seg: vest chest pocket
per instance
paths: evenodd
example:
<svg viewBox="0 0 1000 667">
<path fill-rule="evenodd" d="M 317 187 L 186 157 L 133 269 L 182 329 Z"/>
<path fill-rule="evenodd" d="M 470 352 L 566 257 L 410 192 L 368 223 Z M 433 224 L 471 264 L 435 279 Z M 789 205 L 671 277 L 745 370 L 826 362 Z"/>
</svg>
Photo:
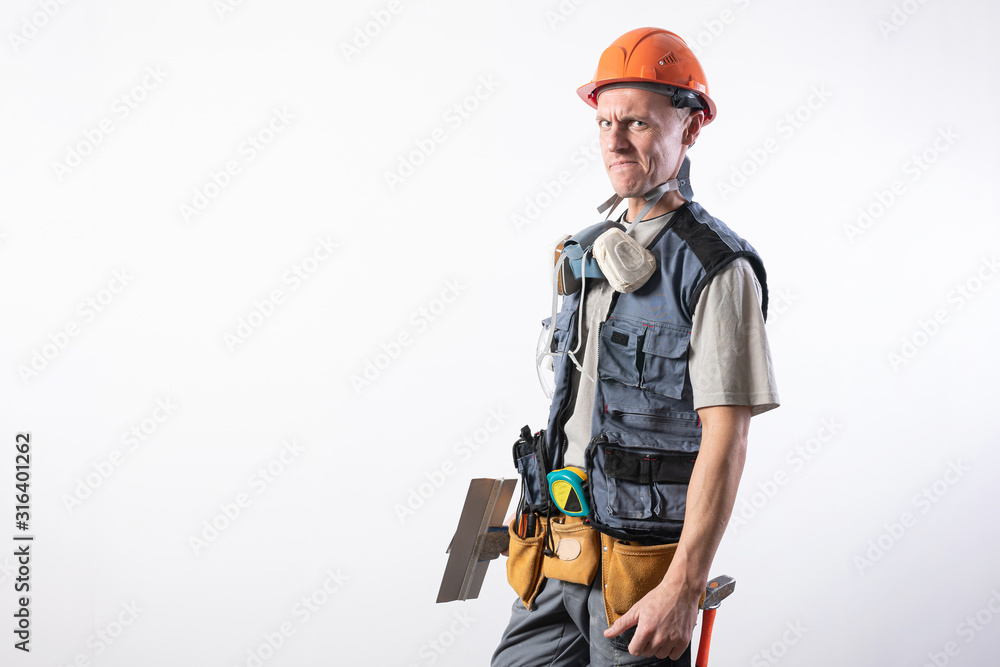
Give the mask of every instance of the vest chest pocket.
<svg viewBox="0 0 1000 667">
<path fill-rule="evenodd" d="M 611 380 L 626 386 L 639 388 L 676 399 L 681 399 L 685 384 L 690 331 L 682 327 L 661 323 L 646 323 L 612 316 L 601 328 L 598 367 L 600 379 Z"/>
<path fill-rule="evenodd" d="M 611 319 L 601 325 L 598 359 L 598 369 L 600 380 L 612 380 L 629 387 L 638 387 L 640 380 L 639 352 L 644 328 L 621 323 Z"/>
<path fill-rule="evenodd" d="M 644 336 L 641 353 L 642 359 L 642 367 L 641 388 L 676 399 L 681 399 L 684 390 L 690 334 L 690 330 L 670 325 L 661 325 L 647 331 Z"/>
</svg>

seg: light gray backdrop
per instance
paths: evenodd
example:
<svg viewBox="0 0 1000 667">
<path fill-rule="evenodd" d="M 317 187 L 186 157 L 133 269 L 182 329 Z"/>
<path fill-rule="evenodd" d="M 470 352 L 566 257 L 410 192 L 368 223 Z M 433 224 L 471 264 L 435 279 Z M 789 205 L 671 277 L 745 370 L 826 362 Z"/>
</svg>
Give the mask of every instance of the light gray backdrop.
<svg viewBox="0 0 1000 667">
<path fill-rule="evenodd" d="M 31 655 L 20 653 L 6 629 L 0 664 L 66 666 L 486 665 L 513 597 L 495 563 L 478 601 L 434 605 L 448 545 L 470 477 L 514 475 L 509 447 L 521 425 L 541 426 L 547 408 L 532 367 L 536 336 L 548 308 L 551 243 L 597 219 L 593 208 L 610 193 L 595 141 L 594 114 L 574 94 L 591 77 L 602 49 L 627 29 L 654 24 L 682 34 L 699 54 L 720 113 L 691 152 L 696 198 L 753 243 L 767 262 L 772 298 L 769 332 L 783 406 L 753 421 L 749 456 L 734 517 L 712 571 L 737 576 L 738 592 L 720 609 L 712 655 L 715 665 L 993 665 L 1000 650 L 1000 577 L 996 528 L 998 257 L 996 176 L 997 5 L 969 0 L 622 2 L 588 0 L 488 3 L 418 0 L 343 3 L 204 0 L 163 3 L 9 0 L 0 14 L 3 151 L 0 232 L 3 360 L 0 481 L 0 609 L 11 628 L 16 602 L 14 443 L 17 432 L 31 432 Z"/>
</svg>

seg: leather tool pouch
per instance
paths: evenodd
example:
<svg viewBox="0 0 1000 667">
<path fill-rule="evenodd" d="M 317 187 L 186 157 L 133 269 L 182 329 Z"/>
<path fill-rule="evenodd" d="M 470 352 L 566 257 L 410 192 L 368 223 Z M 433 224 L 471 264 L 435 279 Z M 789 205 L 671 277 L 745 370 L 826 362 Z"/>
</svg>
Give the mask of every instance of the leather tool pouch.
<svg viewBox="0 0 1000 667">
<path fill-rule="evenodd" d="M 530 429 L 526 424 L 521 430 L 520 438 L 513 444 L 513 455 L 514 463 L 521 477 L 524 492 L 525 508 L 528 511 L 545 515 L 549 505 L 549 500 L 547 476 L 549 471 L 550 463 L 547 458 L 545 447 L 545 431 L 541 430 L 533 436 Z"/>
<path fill-rule="evenodd" d="M 663 580 L 677 547 L 677 543 L 641 546 L 634 543 L 621 541 L 607 535 L 601 535 L 601 541 L 604 548 L 602 564 L 602 583 L 604 587 L 604 601 L 609 626 L 627 612 L 630 608 Z"/>
<path fill-rule="evenodd" d="M 507 570 L 507 580 L 526 608 L 530 610 L 532 603 L 539 592 L 543 581 L 542 568 L 543 553 L 546 539 L 546 519 L 538 516 L 536 535 L 526 538 L 519 537 L 513 527 L 513 522 L 509 528 L 510 540 L 508 549 Z"/>
<path fill-rule="evenodd" d="M 598 570 L 601 555 L 600 534 L 586 523 L 583 517 L 562 516 L 558 519 L 553 519 L 549 524 L 554 542 L 554 555 L 543 557 L 542 572 L 546 578 L 557 579 L 568 582 L 587 585 L 591 584 Z"/>
</svg>

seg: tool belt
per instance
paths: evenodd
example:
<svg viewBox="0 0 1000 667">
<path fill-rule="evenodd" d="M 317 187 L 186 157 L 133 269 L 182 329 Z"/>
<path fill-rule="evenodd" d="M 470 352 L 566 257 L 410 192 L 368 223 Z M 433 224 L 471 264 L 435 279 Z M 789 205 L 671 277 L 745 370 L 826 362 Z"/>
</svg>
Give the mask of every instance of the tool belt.
<svg viewBox="0 0 1000 667">
<path fill-rule="evenodd" d="M 567 516 L 558 510 L 549 494 L 546 479 L 549 467 L 544 445 L 544 430 L 534 434 L 525 426 L 513 448 L 513 458 L 521 477 L 522 495 L 514 521 L 509 526 L 510 539 L 507 566 L 508 581 L 526 608 L 530 609 L 546 578 L 590 586 L 599 570 L 609 626 L 661 582 L 673 557 L 677 544 L 646 544 L 620 539 L 597 531 L 586 516 Z"/>
<path fill-rule="evenodd" d="M 512 522 L 510 529 L 510 539 L 507 572 L 508 581 L 526 608 L 530 609 L 546 578 L 586 585 L 591 585 L 599 569 L 608 624 L 612 624 L 663 580 L 678 544 L 643 545 L 624 541 L 599 533 L 582 518 L 559 515 L 548 520 L 539 516 L 536 533 L 526 538 L 518 535 Z M 546 549 L 550 530 L 555 549 Z"/>
<path fill-rule="evenodd" d="M 598 571 L 601 559 L 600 534 L 590 526 L 583 517 L 573 517 L 560 514 L 549 519 L 538 517 L 535 534 L 530 537 L 520 537 L 512 522 L 510 529 L 510 541 L 507 568 L 508 581 L 528 610 L 542 587 L 544 579 L 556 579 L 577 584 L 590 585 Z"/>
</svg>

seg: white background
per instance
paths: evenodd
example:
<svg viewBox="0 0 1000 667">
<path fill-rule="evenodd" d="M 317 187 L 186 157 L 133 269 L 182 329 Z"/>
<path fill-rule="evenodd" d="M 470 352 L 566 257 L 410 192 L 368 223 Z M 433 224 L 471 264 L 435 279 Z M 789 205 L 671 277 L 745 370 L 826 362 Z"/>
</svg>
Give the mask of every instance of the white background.
<svg viewBox="0 0 1000 667">
<path fill-rule="evenodd" d="M 803 3 L 784 1 L 471 3 L 400 0 L 399 4 L 188 0 L 169 3 L 9 0 L 0 14 L 0 125 L 3 135 L 0 265 L 2 309 L 0 540 L 1 665 L 486 665 L 514 597 L 495 563 L 477 601 L 433 603 L 469 477 L 513 476 L 509 448 L 522 424 L 541 427 L 546 410 L 532 361 L 540 320 L 548 312 L 550 244 L 597 219 L 593 208 L 611 192 L 596 152 L 593 112 L 576 97 L 606 46 L 628 29 L 652 24 L 678 32 L 698 51 L 720 113 L 691 152 L 696 199 L 754 244 L 766 261 L 772 298 L 769 332 L 783 406 L 755 420 L 736 513 L 712 571 L 737 576 L 738 590 L 718 613 L 713 665 L 993 665 L 1000 650 L 1000 539 L 995 528 L 998 298 L 995 174 L 998 90 L 995 3 L 942 1 Z M 14 438 L 31 432 L 31 655 L 13 650 L 14 576 Z"/>
</svg>

